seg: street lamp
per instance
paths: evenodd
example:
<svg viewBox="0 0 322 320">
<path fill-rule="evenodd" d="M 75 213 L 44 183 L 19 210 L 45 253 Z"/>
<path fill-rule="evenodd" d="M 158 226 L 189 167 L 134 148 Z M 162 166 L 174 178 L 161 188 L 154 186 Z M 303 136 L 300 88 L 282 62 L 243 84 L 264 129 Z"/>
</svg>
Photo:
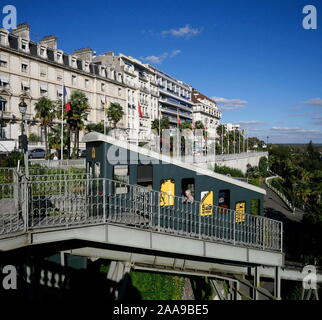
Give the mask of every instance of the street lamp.
<svg viewBox="0 0 322 320">
<path fill-rule="evenodd" d="M 27 153 L 28 147 L 28 143 L 27 136 L 23 133 L 25 132 L 24 127 L 24 120 L 27 109 L 27 105 L 24 100 L 24 96 L 23 98 L 22 96 L 21 101 L 18 106 L 19 108 L 19 110 L 22 116 L 21 134 L 19 137 L 19 148 L 23 151 L 24 155 L 25 169 L 25 173 L 27 177 L 29 176 L 28 163 L 28 151 Z"/>
</svg>

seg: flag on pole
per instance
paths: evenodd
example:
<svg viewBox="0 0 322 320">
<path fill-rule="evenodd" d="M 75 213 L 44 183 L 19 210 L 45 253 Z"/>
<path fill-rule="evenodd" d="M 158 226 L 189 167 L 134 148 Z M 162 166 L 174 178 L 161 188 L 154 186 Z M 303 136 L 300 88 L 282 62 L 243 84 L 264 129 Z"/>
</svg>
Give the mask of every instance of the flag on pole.
<svg viewBox="0 0 322 320">
<path fill-rule="evenodd" d="M 65 102 L 67 101 L 67 90 L 65 86 L 63 86 L 63 97 L 64 101 L 63 99 L 65 106 L 65 113 L 67 113 L 71 110 L 71 106 L 69 102 Z"/>
<path fill-rule="evenodd" d="M 142 118 L 143 118 L 143 113 L 142 112 L 140 103 L 138 103 L 138 107 L 139 117 Z"/>
<path fill-rule="evenodd" d="M 179 127 L 181 123 L 179 114 L 177 111 L 177 123 Z"/>
</svg>

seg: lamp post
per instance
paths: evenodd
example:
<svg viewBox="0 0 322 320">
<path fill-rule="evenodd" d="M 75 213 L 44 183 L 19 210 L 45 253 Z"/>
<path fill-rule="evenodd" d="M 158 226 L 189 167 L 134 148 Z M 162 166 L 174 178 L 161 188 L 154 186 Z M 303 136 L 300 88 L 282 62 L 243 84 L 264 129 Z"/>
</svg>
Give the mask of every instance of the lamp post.
<svg viewBox="0 0 322 320">
<path fill-rule="evenodd" d="M 27 137 L 25 134 L 25 127 L 24 129 L 25 123 L 25 116 L 27 109 L 27 105 L 24 100 L 24 96 L 23 98 L 22 96 L 21 101 L 18 106 L 19 108 L 19 110 L 22 116 L 21 133 L 19 140 L 20 149 L 22 150 L 24 154 L 25 172 L 26 177 L 30 176 L 29 175 L 28 160 L 28 142 Z"/>
</svg>

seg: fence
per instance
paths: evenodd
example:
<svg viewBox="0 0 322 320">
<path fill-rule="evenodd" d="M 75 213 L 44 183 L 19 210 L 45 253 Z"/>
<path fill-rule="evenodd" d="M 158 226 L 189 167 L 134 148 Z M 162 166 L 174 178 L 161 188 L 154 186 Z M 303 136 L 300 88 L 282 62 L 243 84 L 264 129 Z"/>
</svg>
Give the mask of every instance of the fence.
<svg viewBox="0 0 322 320">
<path fill-rule="evenodd" d="M 35 177 L 29 180 L 22 176 L 19 191 L 19 205 L 15 215 L 0 211 L 0 234 L 6 234 L 21 230 L 29 230 L 52 227 L 68 227 L 74 225 L 84 225 L 102 223 L 122 224 L 131 227 L 147 229 L 176 235 L 257 248 L 273 251 L 282 251 L 282 223 L 268 218 L 246 214 L 241 217 L 235 211 L 214 206 L 210 216 L 200 216 L 201 202 L 186 203 L 179 197 L 167 195 L 141 186 L 125 184 L 117 181 L 99 178 L 92 178 L 87 175 L 77 178 L 73 175 L 54 176 Z"/>
<path fill-rule="evenodd" d="M 271 185 L 269 181 L 278 178 L 280 178 L 280 176 L 276 175 L 275 176 L 269 177 L 265 179 L 265 183 L 267 186 L 269 188 L 280 197 L 283 202 L 289 207 L 292 212 L 295 212 L 295 206 L 293 206 L 291 202 L 286 198 L 284 194 Z"/>
<path fill-rule="evenodd" d="M 35 164 L 49 168 L 72 168 L 70 167 L 79 168 L 85 168 L 86 166 L 86 161 L 85 157 L 80 159 L 76 159 L 56 160 L 51 160 L 35 159 L 31 159 L 30 158 L 29 163 L 34 165 Z"/>
</svg>

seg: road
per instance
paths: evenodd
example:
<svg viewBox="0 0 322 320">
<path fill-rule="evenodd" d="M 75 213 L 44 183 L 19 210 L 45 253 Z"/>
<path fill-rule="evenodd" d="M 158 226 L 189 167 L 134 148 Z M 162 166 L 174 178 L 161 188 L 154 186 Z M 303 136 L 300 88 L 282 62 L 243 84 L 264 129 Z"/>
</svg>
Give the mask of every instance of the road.
<svg viewBox="0 0 322 320">
<path fill-rule="evenodd" d="M 303 212 L 297 209 L 296 209 L 295 213 L 292 212 L 276 193 L 274 192 L 265 185 L 264 181 L 262 181 L 260 186 L 265 189 L 267 193 L 264 199 L 264 208 L 268 211 L 273 211 L 277 213 L 277 212 L 284 216 L 286 218 L 292 221 L 298 222 L 302 221 L 303 216 Z"/>
</svg>

